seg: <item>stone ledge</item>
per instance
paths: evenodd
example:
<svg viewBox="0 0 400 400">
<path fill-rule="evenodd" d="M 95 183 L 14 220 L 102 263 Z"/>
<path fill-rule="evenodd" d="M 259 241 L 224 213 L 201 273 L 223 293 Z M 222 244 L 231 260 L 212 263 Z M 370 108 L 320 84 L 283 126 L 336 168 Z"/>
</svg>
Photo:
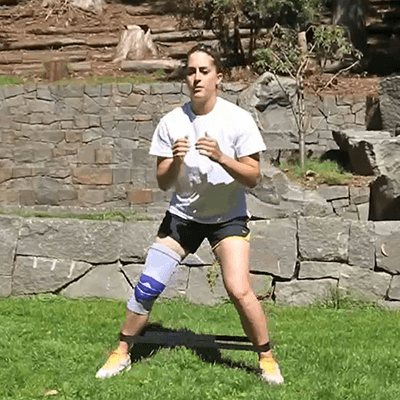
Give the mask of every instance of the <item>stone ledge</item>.
<svg viewBox="0 0 400 400">
<path fill-rule="evenodd" d="M 383 248 L 385 256 L 382 252 L 382 243 L 387 243 L 400 229 L 400 221 L 374 223 L 350 222 L 335 218 L 300 217 L 283 220 L 253 221 L 249 224 L 252 232 L 250 259 L 251 279 L 254 290 L 260 298 L 274 298 L 277 303 L 297 305 L 310 304 L 318 298 L 325 295 L 332 285 L 374 300 L 400 302 L 400 272 L 396 266 L 400 265 L 400 254 L 396 250 L 399 246 Z M 85 297 L 94 296 L 126 299 L 131 295 L 131 290 L 144 266 L 147 251 L 154 241 L 160 221 L 122 222 L 27 218 L 0 216 L 0 244 L 2 260 L 0 274 L 0 296 L 45 293 L 61 293 L 70 297 Z M 227 296 L 222 283 L 220 271 L 216 270 L 216 278 L 209 277 L 209 268 L 217 268 L 209 246 L 205 241 L 197 253 L 184 260 L 171 281 L 171 285 L 165 293 L 164 297 L 186 296 L 193 301 L 206 304 L 216 304 Z M 360 235 L 367 239 L 359 241 Z"/>
</svg>

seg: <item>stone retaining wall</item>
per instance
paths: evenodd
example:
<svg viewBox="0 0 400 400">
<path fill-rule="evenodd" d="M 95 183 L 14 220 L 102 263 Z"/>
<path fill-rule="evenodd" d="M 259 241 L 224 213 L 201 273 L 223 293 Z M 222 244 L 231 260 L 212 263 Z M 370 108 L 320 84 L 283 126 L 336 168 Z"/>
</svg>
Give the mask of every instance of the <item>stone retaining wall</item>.
<svg viewBox="0 0 400 400">
<path fill-rule="evenodd" d="M 330 287 L 338 287 L 393 306 L 400 306 L 400 222 L 368 222 L 352 221 L 336 218 L 302 217 L 296 218 L 250 221 L 250 227 L 252 232 L 250 261 L 253 286 L 258 295 L 273 299 L 279 303 L 295 305 L 309 304 L 328 293 Z M 0 220 L 0 296 L 55 293 L 71 297 L 98 297 L 127 299 L 143 267 L 147 250 L 153 242 L 159 221 L 128 223 L 79 220 L 45 219 L 2 216 Z M 204 242 L 197 254 L 189 256 L 178 268 L 164 296 L 169 297 L 184 295 L 196 303 L 213 304 L 226 297 L 220 274 L 213 278 L 218 271 L 208 245 Z"/>
<path fill-rule="evenodd" d="M 153 132 L 161 116 L 188 100 L 186 88 L 181 82 L 134 85 L 127 83 L 94 85 L 33 85 L 0 87 L 0 205 L 5 206 L 49 206 L 109 208 L 132 208 L 150 212 L 163 211 L 170 196 L 157 188 L 155 176 L 155 159 L 147 154 Z M 351 96 L 347 98 L 326 96 L 323 100 L 308 95 L 307 102 L 313 111 L 310 123 L 316 130 L 306 138 L 308 149 L 320 154 L 337 146 L 332 137 L 332 129 L 365 126 L 365 99 Z M 280 149 L 297 149 L 297 137 L 293 132 L 284 137 L 281 133 L 271 136 L 271 132 L 262 132 L 269 148 L 264 157 L 272 156 Z M 235 103 L 246 86 L 242 84 L 226 83 L 221 96 Z M 270 122 L 283 124 L 282 118 L 274 119 L 274 104 L 271 109 Z"/>
</svg>

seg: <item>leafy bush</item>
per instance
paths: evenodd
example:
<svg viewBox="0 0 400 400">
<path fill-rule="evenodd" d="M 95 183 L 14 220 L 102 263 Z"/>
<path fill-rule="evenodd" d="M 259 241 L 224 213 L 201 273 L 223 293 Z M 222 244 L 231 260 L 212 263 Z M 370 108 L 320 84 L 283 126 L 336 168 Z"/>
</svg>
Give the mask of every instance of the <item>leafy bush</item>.
<svg viewBox="0 0 400 400">
<path fill-rule="evenodd" d="M 254 52 L 254 67 L 260 73 L 267 71 L 275 72 L 275 73 L 295 76 L 303 60 L 298 40 L 298 30 L 277 25 L 270 31 L 270 35 L 264 40 L 264 44 Z M 360 55 L 350 42 L 345 28 L 338 26 L 325 26 L 311 25 L 308 30 L 312 38 L 308 45 L 309 56 L 318 60 L 324 65 L 327 61 L 340 60 L 348 56 L 359 58 Z"/>
<path fill-rule="evenodd" d="M 253 61 L 253 52 L 258 47 L 256 44 L 261 28 L 273 28 L 277 24 L 294 28 L 316 19 L 321 3 L 316 0 L 191 0 L 186 2 L 181 0 L 177 4 L 180 16 L 180 25 L 192 26 L 194 17 L 204 21 L 204 28 L 212 29 L 219 41 L 221 51 L 227 56 L 231 55 L 236 56 L 236 60 L 249 64 Z M 251 30 L 250 44 L 246 55 L 239 32 L 239 27 L 248 26 Z"/>
<path fill-rule="evenodd" d="M 314 45 L 313 50 L 319 60 L 327 61 L 325 60 L 338 60 L 342 59 L 346 56 L 353 55 L 359 58 L 359 54 L 349 41 L 346 29 L 340 26 L 317 26 L 313 28 L 314 40 Z"/>
<path fill-rule="evenodd" d="M 265 71 L 269 71 L 283 75 L 295 75 L 301 63 L 301 53 L 297 41 L 297 34 L 294 29 L 284 28 L 278 25 L 276 25 L 272 30 L 264 45 L 254 51 L 254 66 L 256 70 L 261 73 Z"/>
</svg>

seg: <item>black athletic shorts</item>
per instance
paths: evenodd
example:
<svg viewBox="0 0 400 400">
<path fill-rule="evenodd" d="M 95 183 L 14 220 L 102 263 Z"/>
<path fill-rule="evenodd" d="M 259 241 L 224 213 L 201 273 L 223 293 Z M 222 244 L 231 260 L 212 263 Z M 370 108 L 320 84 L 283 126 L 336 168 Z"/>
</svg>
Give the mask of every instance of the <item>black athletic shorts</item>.
<svg viewBox="0 0 400 400">
<path fill-rule="evenodd" d="M 214 248 L 224 239 L 231 237 L 239 237 L 248 240 L 250 231 L 247 225 L 248 217 L 238 217 L 225 222 L 220 223 L 206 224 L 184 219 L 167 211 L 158 231 L 158 237 L 170 236 L 180 244 L 184 249 L 190 253 L 195 253 L 205 238 L 207 238 L 212 248 Z"/>
</svg>

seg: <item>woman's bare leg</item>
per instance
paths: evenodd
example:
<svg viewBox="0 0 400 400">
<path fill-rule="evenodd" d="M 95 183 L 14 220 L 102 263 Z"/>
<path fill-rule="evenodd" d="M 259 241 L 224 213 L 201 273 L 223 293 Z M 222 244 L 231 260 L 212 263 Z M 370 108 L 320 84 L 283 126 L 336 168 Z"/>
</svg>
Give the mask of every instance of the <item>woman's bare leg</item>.
<svg viewBox="0 0 400 400">
<path fill-rule="evenodd" d="M 260 303 L 256 297 L 249 280 L 250 275 L 249 270 L 249 258 L 250 246 L 249 242 L 239 238 L 229 238 L 221 242 L 216 248 L 214 252 L 221 265 L 222 274 L 225 287 L 239 314 L 242 325 L 245 332 L 254 345 L 260 349 L 269 342 L 267 324 L 267 320 Z M 271 355 L 271 350 L 259 352 L 260 358 Z"/>
</svg>

